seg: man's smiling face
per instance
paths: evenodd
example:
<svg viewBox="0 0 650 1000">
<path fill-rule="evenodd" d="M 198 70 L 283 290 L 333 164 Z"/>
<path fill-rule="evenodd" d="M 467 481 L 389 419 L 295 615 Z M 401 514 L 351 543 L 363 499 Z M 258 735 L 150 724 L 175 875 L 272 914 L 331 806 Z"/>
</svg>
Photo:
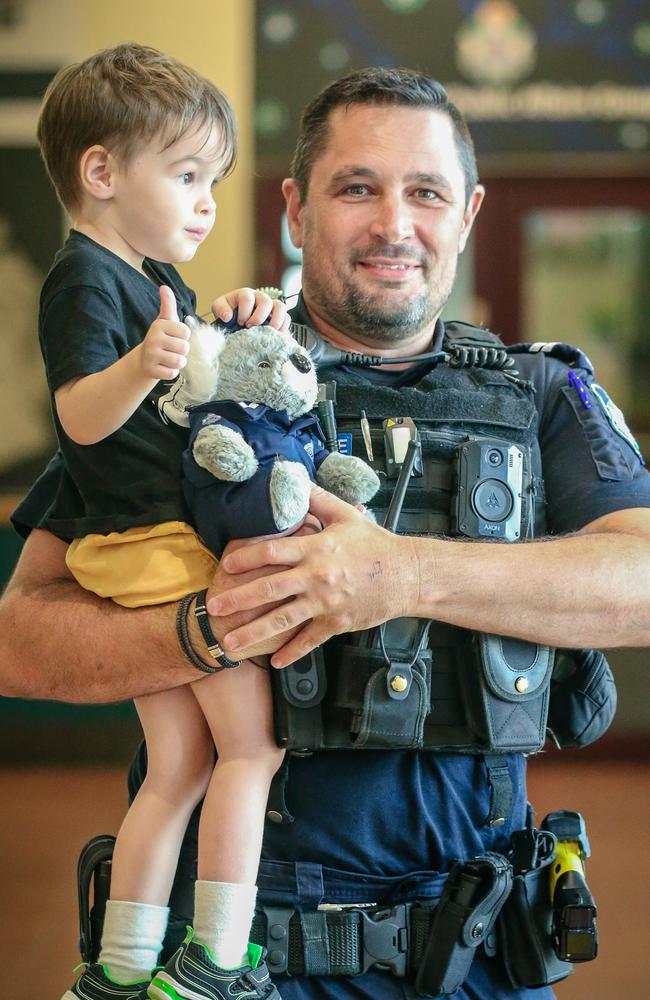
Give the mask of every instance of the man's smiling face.
<svg viewBox="0 0 650 1000">
<path fill-rule="evenodd" d="M 303 248 L 303 287 L 306 303 L 316 320 L 364 343 L 389 346 L 412 341 L 434 324 L 450 294 L 455 276 L 458 253 L 463 249 L 484 192 L 478 187 L 466 203 L 465 180 L 455 145 L 452 124 L 447 114 L 428 108 L 362 104 L 336 108 L 330 116 L 325 149 L 313 164 L 304 205 L 293 180 L 284 181 L 293 243 Z"/>
</svg>

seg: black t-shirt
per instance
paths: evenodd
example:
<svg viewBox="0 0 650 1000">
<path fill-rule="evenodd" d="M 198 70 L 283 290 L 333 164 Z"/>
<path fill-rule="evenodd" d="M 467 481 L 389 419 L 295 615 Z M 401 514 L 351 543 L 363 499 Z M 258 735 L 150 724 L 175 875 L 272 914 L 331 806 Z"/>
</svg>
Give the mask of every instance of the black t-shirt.
<svg viewBox="0 0 650 1000">
<path fill-rule="evenodd" d="M 70 379 L 104 370 L 140 343 L 160 310 L 159 285 L 168 285 L 175 294 L 180 319 L 195 312 L 195 297 L 173 266 L 146 259 L 144 265 L 151 279 L 83 234 L 73 231 L 58 254 L 42 288 L 39 318 L 39 335 L 51 394 Z M 123 426 L 95 445 L 78 445 L 69 439 L 59 422 L 53 398 L 52 405 L 55 425 L 65 465 L 42 526 L 56 534 L 68 538 L 187 518 L 181 487 L 181 456 L 187 440 L 187 430 L 164 422 L 158 413 L 157 400 L 167 390 L 166 383 L 158 383 Z"/>
</svg>

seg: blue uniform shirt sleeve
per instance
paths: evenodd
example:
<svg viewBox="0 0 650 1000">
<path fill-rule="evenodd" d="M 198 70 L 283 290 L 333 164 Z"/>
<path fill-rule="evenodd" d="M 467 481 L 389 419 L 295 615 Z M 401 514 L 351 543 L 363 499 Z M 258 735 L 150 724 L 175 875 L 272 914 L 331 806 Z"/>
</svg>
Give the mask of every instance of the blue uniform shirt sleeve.
<svg viewBox="0 0 650 1000">
<path fill-rule="evenodd" d="M 540 360 L 545 369 L 542 380 L 543 400 L 540 416 L 540 443 L 549 529 L 554 535 L 576 531 L 600 517 L 619 510 L 650 506 L 650 477 L 637 444 L 624 421 L 622 413 L 611 402 L 607 403 L 590 369 L 570 367 L 554 357 Z M 519 356 L 516 361 L 523 369 L 527 365 Z"/>
</svg>

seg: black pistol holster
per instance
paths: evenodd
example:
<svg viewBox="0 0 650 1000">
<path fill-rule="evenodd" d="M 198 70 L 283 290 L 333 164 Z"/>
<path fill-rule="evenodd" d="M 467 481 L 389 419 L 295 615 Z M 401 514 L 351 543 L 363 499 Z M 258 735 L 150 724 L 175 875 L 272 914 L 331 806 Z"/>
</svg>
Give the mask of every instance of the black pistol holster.
<svg viewBox="0 0 650 1000">
<path fill-rule="evenodd" d="M 456 863 L 448 875 L 441 898 L 436 909 L 427 947 L 415 979 L 417 992 L 422 996 L 445 996 L 453 994 L 462 984 L 467 976 L 478 946 L 482 944 L 488 955 L 495 955 L 495 944 L 492 933 L 495 922 L 510 892 L 512 883 L 512 869 L 506 858 L 498 854 L 488 852 L 464 863 Z"/>
<path fill-rule="evenodd" d="M 529 828 L 512 833 L 510 857 L 513 868 L 512 891 L 498 919 L 499 947 L 508 977 L 514 987 L 532 989 L 554 984 L 572 973 L 573 965 L 559 957 L 554 938 L 554 908 L 550 896 L 550 871 L 556 856 L 557 838 L 545 829 Z"/>
<path fill-rule="evenodd" d="M 109 898 L 112 856 L 116 838 L 111 835 L 100 835 L 91 839 L 85 846 L 80 855 L 77 868 L 77 883 L 80 933 L 79 940 L 79 951 L 84 962 L 97 962 L 105 913 L 106 902 Z M 91 884 L 93 902 L 91 907 Z"/>
</svg>

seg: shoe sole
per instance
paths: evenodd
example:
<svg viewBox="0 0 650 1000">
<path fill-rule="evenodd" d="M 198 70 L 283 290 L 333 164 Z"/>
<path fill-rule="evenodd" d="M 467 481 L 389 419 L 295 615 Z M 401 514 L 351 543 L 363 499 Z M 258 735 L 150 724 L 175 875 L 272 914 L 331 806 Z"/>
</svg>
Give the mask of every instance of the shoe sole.
<svg viewBox="0 0 650 1000">
<path fill-rule="evenodd" d="M 197 994 L 192 992 L 179 994 L 174 987 L 166 983 L 162 984 L 159 982 L 151 984 L 148 990 L 147 997 L 151 1000 L 195 1000 L 196 997 L 199 1000 L 205 1000 L 205 995 Z M 281 997 L 276 988 L 274 991 L 266 1000 L 281 1000 Z M 77 1000 L 77 998 L 72 999 Z"/>
</svg>

